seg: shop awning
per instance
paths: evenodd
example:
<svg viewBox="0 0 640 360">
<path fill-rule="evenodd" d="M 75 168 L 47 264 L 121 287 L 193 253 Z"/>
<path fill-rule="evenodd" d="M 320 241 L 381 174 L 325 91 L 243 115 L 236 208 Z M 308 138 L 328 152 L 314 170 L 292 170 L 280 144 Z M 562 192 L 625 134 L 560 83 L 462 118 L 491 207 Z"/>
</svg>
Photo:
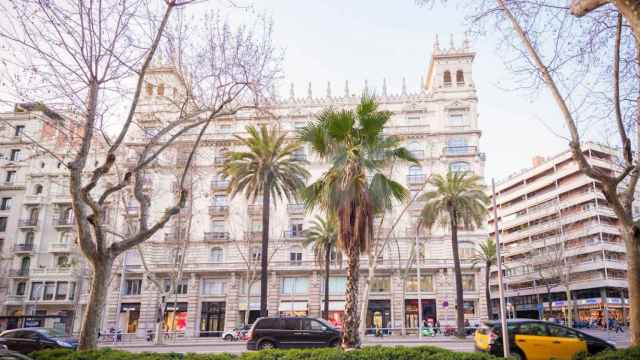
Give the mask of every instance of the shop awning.
<svg viewBox="0 0 640 360">
<path fill-rule="evenodd" d="M 305 301 L 293 301 L 289 302 L 283 301 L 284 302 L 280 302 L 279 309 L 279 311 L 283 312 L 290 311 L 307 311 L 307 302 Z"/>
</svg>

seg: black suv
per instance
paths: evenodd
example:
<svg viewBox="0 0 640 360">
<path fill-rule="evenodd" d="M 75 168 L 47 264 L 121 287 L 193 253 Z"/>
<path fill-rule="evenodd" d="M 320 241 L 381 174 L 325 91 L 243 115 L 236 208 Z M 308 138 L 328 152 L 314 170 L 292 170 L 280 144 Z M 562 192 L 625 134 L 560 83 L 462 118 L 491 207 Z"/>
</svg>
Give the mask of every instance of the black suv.
<svg viewBox="0 0 640 360">
<path fill-rule="evenodd" d="M 303 317 L 264 317 L 256 320 L 248 335 L 247 348 L 249 350 L 281 348 L 335 347 L 340 345 L 341 333 L 322 320 Z"/>
</svg>

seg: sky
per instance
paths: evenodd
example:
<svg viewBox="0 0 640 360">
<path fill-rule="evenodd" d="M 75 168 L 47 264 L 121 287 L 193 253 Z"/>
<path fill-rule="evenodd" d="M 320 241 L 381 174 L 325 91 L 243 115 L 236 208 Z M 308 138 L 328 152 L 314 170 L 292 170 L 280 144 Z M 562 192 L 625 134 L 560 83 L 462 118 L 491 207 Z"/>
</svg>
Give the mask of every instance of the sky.
<svg viewBox="0 0 640 360">
<path fill-rule="evenodd" d="M 285 77 L 280 96 L 288 96 L 289 83 L 294 83 L 297 96 L 305 95 L 310 81 L 314 92 L 318 96 L 326 94 L 327 81 L 331 81 L 333 94 L 343 94 L 345 80 L 349 80 L 351 92 L 361 91 L 367 79 L 370 89 L 377 88 L 380 93 L 383 77 L 387 80 L 389 92 L 399 93 L 402 77 L 406 77 L 409 93 L 418 91 L 420 78 L 425 75 L 436 34 L 439 34 L 441 45 L 448 45 L 452 33 L 456 44 L 460 44 L 467 29 L 463 12 L 453 1 L 430 8 L 417 6 L 414 0 L 328 0 L 318 1 L 284 0 L 256 0 L 251 3 L 257 12 L 263 12 L 272 17 L 274 24 L 274 38 L 276 45 L 285 49 L 283 68 Z M 552 156 L 567 149 L 566 131 L 563 127 L 559 109 L 544 89 L 538 93 L 509 90 L 516 88 L 515 77 L 506 67 L 497 48 L 498 36 L 491 34 L 471 41 L 476 54 L 473 70 L 479 101 L 479 124 L 482 131 L 481 150 L 486 153 L 485 178 L 500 180 L 521 169 L 530 167 L 532 156 Z"/>
</svg>

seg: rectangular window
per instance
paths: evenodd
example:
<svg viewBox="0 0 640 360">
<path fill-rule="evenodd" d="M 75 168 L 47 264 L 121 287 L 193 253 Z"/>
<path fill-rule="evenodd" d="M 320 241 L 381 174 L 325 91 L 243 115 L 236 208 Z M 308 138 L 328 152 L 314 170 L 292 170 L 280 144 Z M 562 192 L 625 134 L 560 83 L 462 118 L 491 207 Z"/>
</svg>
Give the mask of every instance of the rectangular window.
<svg viewBox="0 0 640 360">
<path fill-rule="evenodd" d="M 421 274 L 420 289 L 421 292 L 434 292 L 433 281 L 433 275 L 429 274 Z M 406 286 L 405 290 L 408 292 L 418 292 L 417 281 L 417 276 L 409 276 L 406 280 Z"/>
<path fill-rule="evenodd" d="M 188 280 L 180 280 L 175 286 L 175 290 L 174 288 L 173 294 L 183 294 L 181 295 L 187 294 L 188 288 Z M 165 279 L 164 282 L 164 290 L 165 292 L 169 292 L 171 288 L 172 282 L 170 279 Z"/>
<path fill-rule="evenodd" d="M 333 276 L 329 278 L 329 295 L 344 295 L 346 292 L 346 277 L 342 276 L 338 277 L 333 277 Z M 321 282 L 321 294 L 324 295 L 324 278 Z"/>
<path fill-rule="evenodd" d="M 468 291 L 472 291 L 476 290 L 475 283 L 475 275 L 473 274 L 463 274 L 462 277 L 463 290 Z"/>
<path fill-rule="evenodd" d="M 390 290 L 391 281 L 389 276 L 384 276 L 380 277 L 374 277 L 374 278 L 371 283 L 370 287 L 370 291 L 375 293 L 376 292 L 389 292 Z"/>
<path fill-rule="evenodd" d="M 25 295 L 25 291 L 26 283 L 24 282 L 19 282 L 18 284 L 17 282 L 16 288 L 15 295 L 19 296 L 23 296 Z"/>
<path fill-rule="evenodd" d="M 67 298 L 68 290 L 68 283 L 66 282 L 58 282 L 57 285 L 55 297 L 56 300 L 64 300 Z"/>
<path fill-rule="evenodd" d="M 70 284 L 68 292 L 69 296 L 68 295 L 69 300 L 74 300 L 75 296 L 76 288 L 76 283 L 74 282 L 70 282 Z"/>
<path fill-rule="evenodd" d="M 216 194 L 214 197 L 214 205 L 219 206 L 226 206 L 227 204 L 227 196 L 223 194 Z"/>
<path fill-rule="evenodd" d="M 16 128 L 15 129 L 14 136 L 18 137 L 19 136 L 23 135 L 25 128 L 25 126 L 23 125 L 18 125 L 14 127 Z"/>
<path fill-rule="evenodd" d="M 0 232 L 4 232 L 6 231 L 7 223 L 7 217 L 0 217 Z"/>
<path fill-rule="evenodd" d="M 16 177 L 16 171 L 11 170 L 6 172 L 5 182 L 8 183 L 12 183 L 15 181 Z"/>
<path fill-rule="evenodd" d="M 283 295 L 306 294 L 308 293 L 308 277 L 286 277 L 282 279 L 282 286 L 281 291 Z"/>
<path fill-rule="evenodd" d="M 202 295 L 224 295 L 224 281 L 220 279 L 204 279 L 202 283 Z"/>
<path fill-rule="evenodd" d="M 46 282 L 45 285 L 44 289 L 44 293 L 43 300 L 53 300 L 55 292 L 55 282 Z"/>
<path fill-rule="evenodd" d="M 466 300 L 463 302 L 464 310 L 464 314 L 467 315 L 475 315 L 475 301 L 473 300 Z"/>
<path fill-rule="evenodd" d="M 232 130 L 232 126 L 229 124 L 220 124 L 219 127 L 219 131 L 226 134 L 230 133 L 234 130 Z"/>
<path fill-rule="evenodd" d="M 29 299 L 32 300 L 40 300 L 42 297 L 43 287 L 43 283 L 41 282 L 32 282 L 31 286 L 31 290 Z"/>
<path fill-rule="evenodd" d="M 0 210 L 10 210 L 11 206 L 12 198 L 10 197 L 5 197 L 0 200 Z"/>
<path fill-rule="evenodd" d="M 462 126 L 466 125 L 465 119 L 464 115 L 460 114 L 449 114 L 448 119 L 448 125 L 451 126 Z"/>
<path fill-rule="evenodd" d="M 10 155 L 10 161 L 20 161 L 21 159 L 21 150 L 19 149 L 12 149 Z"/>
<path fill-rule="evenodd" d="M 124 295 L 139 295 L 141 294 L 141 290 L 142 280 L 140 279 L 130 279 L 125 281 L 123 292 L 124 292 Z"/>
<path fill-rule="evenodd" d="M 289 234 L 291 238 L 302 237 L 303 235 L 303 224 L 302 220 L 292 220 L 290 224 L 289 225 Z"/>
</svg>

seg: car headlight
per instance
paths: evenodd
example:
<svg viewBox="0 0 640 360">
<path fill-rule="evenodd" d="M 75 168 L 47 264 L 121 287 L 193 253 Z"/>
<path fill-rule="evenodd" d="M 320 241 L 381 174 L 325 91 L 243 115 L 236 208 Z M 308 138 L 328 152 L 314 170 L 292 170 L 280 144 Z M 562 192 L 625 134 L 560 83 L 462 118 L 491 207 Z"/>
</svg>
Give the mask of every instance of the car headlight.
<svg viewBox="0 0 640 360">
<path fill-rule="evenodd" d="M 57 344 L 62 347 L 66 347 L 70 348 L 74 346 L 69 343 L 64 341 L 57 340 Z"/>
</svg>

